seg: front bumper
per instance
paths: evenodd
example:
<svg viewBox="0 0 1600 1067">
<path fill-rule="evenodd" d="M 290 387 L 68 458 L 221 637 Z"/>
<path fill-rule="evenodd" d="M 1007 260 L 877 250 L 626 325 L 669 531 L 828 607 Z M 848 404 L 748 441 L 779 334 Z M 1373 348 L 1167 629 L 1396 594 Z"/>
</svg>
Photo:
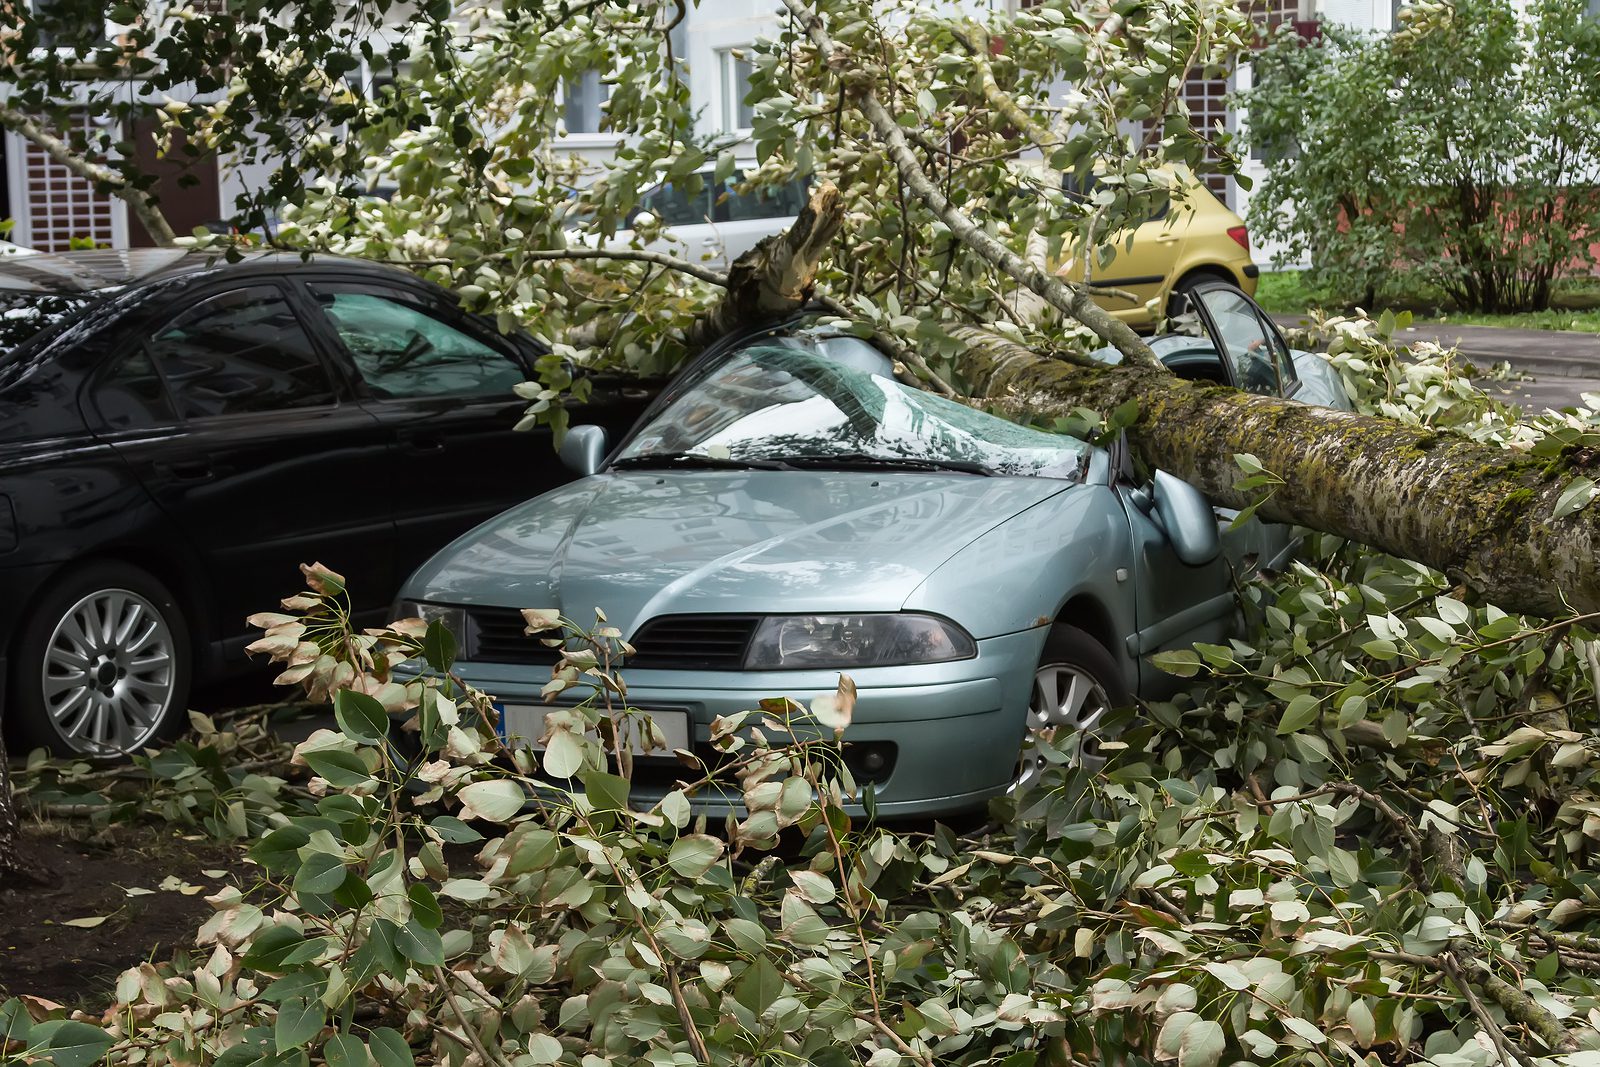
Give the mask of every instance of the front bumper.
<svg viewBox="0 0 1600 1067">
<path fill-rule="evenodd" d="M 930 817 L 970 811 L 1003 792 L 1014 776 L 1034 674 L 1048 629 L 1040 628 L 977 642 L 978 656 L 958 662 L 848 671 L 857 686 L 857 703 L 844 742 L 893 753 L 892 766 L 872 783 L 879 817 Z M 763 699 L 788 696 L 804 705 L 838 687 L 838 672 L 739 672 L 624 670 L 630 705 L 643 709 L 681 709 L 689 713 L 691 742 L 700 753 L 709 751 L 711 724 L 716 718 L 758 708 Z M 539 692 L 550 676 L 538 667 L 460 662 L 455 668 L 464 680 L 505 704 L 540 705 Z M 697 778 L 697 772 L 671 759 L 655 757 L 636 761 L 632 800 L 646 807 L 674 788 L 677 780 Z M 696 810 L 712 816 L 743 811 L 737 789 L 712 787 L 691 799 Z"/>
</svg>

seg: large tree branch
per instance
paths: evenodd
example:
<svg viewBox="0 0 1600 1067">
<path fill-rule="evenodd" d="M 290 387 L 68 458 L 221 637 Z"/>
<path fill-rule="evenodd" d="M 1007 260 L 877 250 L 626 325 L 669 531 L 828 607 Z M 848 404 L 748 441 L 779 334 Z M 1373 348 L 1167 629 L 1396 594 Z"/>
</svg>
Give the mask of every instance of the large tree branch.
<svg viewBox="0 0 1600 1067">
<path fill-rule="evenodd" d="M 85 158 L 74 150 L 66 141 L 45 129 L 37 120 L 5 104 L 0 104 L 0 124 L 35 144 L 52 160 L 77 176 L 92 182 L 110 187 L 116 195 L 125 202 L 153 239 L 160 245 L 171 246 L 176 242 L 176 234 L 155 202 L 147 192 L 136 187 L 114 169 Z"/>
<path fill-rule="evenodd" d="M 1117 348 L 1130 364 L 1156 370 L 1164 369 L 1150 348 L 1124 323 L 1099 307 L 1083 288 L 1065 283 L 1016 254 L 950 202 L 921 166 L 896 118 L 884 107 L 873 88 L 857 86 L 856 102 L 883 144 L 907 188 L 943 221 L 952 234 L 975 254 L 1064 313 L 1081 322 L 1103 340 Z M 820 16 L 803 0 L 783 0 L 827 64 L 836 68 L 842 59 Z"/>
<path fill-rule="evenodd" d="M 728 290 L 716 307 L 696 320 L 688 335 L 691 347 L 697 347 L 747 324 L 782 320 L 800 310 L 811 297 L 820 261 L 844 221 L 843 199 L 834 185 L 825 182 L 814 191 L 806 206 L 785 232 L 767 238 L 733 262 L 725 283 Z"/>
</svg>

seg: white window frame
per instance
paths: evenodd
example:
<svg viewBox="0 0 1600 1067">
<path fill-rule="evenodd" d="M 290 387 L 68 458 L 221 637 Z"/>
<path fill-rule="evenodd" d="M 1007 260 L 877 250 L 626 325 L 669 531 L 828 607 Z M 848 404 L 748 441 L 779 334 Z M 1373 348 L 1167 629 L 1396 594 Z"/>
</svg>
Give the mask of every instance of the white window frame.
<svg viewBox="0 0 1600 1067">
<path fill-rule="evenodd" d="M 730 134 L 747 134 L 751 132 L 753 124 L 740 124 L 740 112 L 745 106 L 742 101 L 750 90 L 748 76 L 741 82 L 739 76 L 739 65 L 744 64 L 754 69 L 749 56 L 753 46 L 748 44 L 718 49 L 718 77 L 721 101 L 721 123 L 723 132 Z"/>
<path fill-rule="evenodd" d="M 616 145 L 621 139 L 617 131 L 574 131 L 567 124 L 566 110 L 568 101 L 568 80 L 564 78 L 558 89 L 556 102 L 561 128 L 565 133 L 561 139 L 563 143 L 583 147 Z M 606 71 L 584 72 L 580 77 L 594 76 L 602 92 L 601 98 L 597 103 L 597 114 L 603 114 L 603 106 L 610 98 L 610 87 L 605 81 Z"/>
</svg>

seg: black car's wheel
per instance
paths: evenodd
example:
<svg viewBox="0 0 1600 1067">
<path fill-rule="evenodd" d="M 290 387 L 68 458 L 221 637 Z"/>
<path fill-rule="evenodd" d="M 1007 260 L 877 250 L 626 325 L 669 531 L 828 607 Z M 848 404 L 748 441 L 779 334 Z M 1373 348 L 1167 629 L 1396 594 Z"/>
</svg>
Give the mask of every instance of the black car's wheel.
<svg viewBox="0 0 1600 1067">
<path fill-rule="evenodd" d="M 129 753 L 172 736 L 185 720 L 191 670 L 191 646 L 183 614 L 170 592 L 152 576 L 132 566 L 98 562 L 66 575 L 45 593 L 21 635 L 10 670 L 11 705 L 6 715 L 8 729 L 27 747 L 47 747 L 58 755 L 107 757 Z"/>
<path fill-rule="evenodd" d="M 1076 731 L 1086 736 L 1080 740 L 1079 755 L 1086 763 L 1094 759 L 1096 732 L 1101 721 L 1110 710 L 1131 705 L 1134 698 L 1109 652 L 1088 633 L 1067 624 L 1056 624 L 1048 636 L 1035 677 L 1013 791 L 1022 793 L 1036 784 L 1047 764 L 1034 750 L 1036 740 L 1053 738 L 1061 731 Z"/>
</svg>

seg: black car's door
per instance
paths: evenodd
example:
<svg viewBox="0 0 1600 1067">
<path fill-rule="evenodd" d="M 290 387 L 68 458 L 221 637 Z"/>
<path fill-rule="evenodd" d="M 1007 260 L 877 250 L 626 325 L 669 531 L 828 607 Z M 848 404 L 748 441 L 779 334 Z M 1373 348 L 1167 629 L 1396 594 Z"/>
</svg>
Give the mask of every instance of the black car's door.
<svg viewBox="0 0 1600 1067">
<path fill-rule="evenodd" d="M 513 343 L 451 305 L 449 299 L 423 287 L 361 278 L 311 277 L 304 282 L 322 317 L 318 325 L 332 336 L 362 398 L 361 403 L 387 431 L 394 458 L 377 488 L 391 499 L 397 530 L 397 564 L 401 578 L 458 535 L 507 508 L 562 483 L 571 477 L 559 463 L 548 427 L 514 431 L 527 405 L 512 389 L 532 372 Z"/>
<path fill-rule="evenodd" d="M 385 431 L 369 413 L 341 391 L 295 308 L 288 287 L 269 278 L 203 292 L 184 310 L 151 325 L 136 343 L 105 367 L 91 388 L 90 402 L 106 426 L 117 429 L 121 405 L 145 403 L 154 390 L 165 393 L 174 415 L 170 425 L 112 435 L 114 446 L 193 546 L 208 571 L 210 629 L 231 657 L 250 636 L 244 619 L 304 587 L 297 565 L 319 561 L 345 576 L 358 611 L 386 608 L 397 584 L 387 478 L 389 456 Z"/>
</svg>

